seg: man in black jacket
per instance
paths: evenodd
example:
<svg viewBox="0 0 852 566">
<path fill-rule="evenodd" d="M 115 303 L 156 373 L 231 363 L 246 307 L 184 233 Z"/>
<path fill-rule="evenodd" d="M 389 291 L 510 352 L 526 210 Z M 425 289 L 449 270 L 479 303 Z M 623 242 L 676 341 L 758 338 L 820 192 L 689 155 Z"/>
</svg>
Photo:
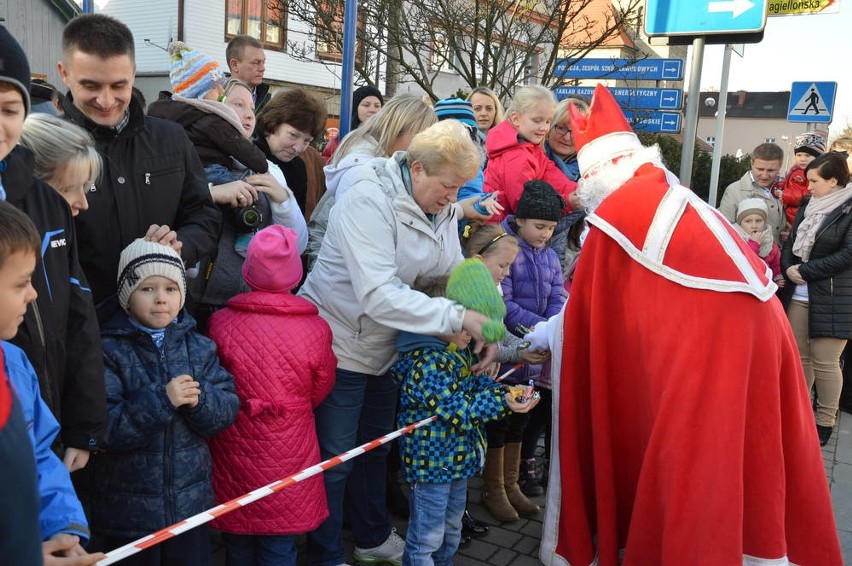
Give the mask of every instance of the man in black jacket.
<svg viewBox="0 0 852 566">
<path fill-rule="evenodd" d="M 102 14 L 86 14 L 73 19 L 63 31 L 63 58 L 59 65 L 59 72 L 70 93 L 64 103 L 65 118 L 89 131 L 103 160 L 103 171 L 95 189 L 88 194 L 89 209 L 76 218 L 82 267 L 87 275 L 102 321 L 111 313 L 114 302 L 103 303 L 116 293 L 116 273 L 121 250 L 135 239 L 141 237 L 171 246 L 180 253 L 187 266 L 194 266 L 199 258 L 212 254 L 216 248 L 221 216 L 210 196 L 203 169 L 195 150 L 180 125 L 146 116 L 141 106 L 131 98 L 135 69 L 133 34 L 123 23 Z"/>
<path fill-rule="evenodd" d="M 262 82 L 264 77 L 266 56 L 262 42 L 254 37 L 246 35 L 238 35 L 230 40 L 226 48 L 226 57 L 231 77 L 241 80 L 249 85 L 252 89 L 252 94 L 255 105 L 255 114 L 259 113 L 271 97 L 269 90 L 269 85 Z"/>
<path fill-rule="evenodd" d="M 86 466 L 90 452 L 99 448 L 106 416 L 106 402 L 103 365 L 98 326 L 91 294 L 79 264 L 74 224 L 68 204 L 56 191 L 34 177 L 32 152 L 17 144 L 18 132 L 12 140 L 8 134 L 3 139 L 11 150 L 0 148 L 0 162 L 3 170 L 0 181 L 5 190 L 5 199 L 28 215 L 38 229 L 42 241 L 39 262 L 31 281 L 38 294 L 37 300 L 30 304 L 17 336 L 11 341 L 24 350 L 36 370 L 42 396 L 61 425 L 61 444 L 64 449 L 63 459 L 70 471 Z M 3 55 L 3 65 L 0 69 L 0 83 L 17 86 L 29 108 L 29 64 L 19 44 L 0 26 L 0 51 Z"/>
</svg>

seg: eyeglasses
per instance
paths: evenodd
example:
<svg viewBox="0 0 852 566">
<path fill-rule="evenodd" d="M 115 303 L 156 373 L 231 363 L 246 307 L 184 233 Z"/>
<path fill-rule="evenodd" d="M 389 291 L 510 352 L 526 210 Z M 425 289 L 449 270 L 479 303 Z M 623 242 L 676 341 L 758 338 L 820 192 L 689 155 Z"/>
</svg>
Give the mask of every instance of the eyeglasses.
<svg viewBox="0 0 852 566">
<path fill-rule="evenodd" d="M 563 137 L 568 134 L 572 134 L 572 130 L 566 126 L 559 124 L 553 126 L 553 130 L 558 136 Z"/>
<path fill-rule="evenodd" d="M 57 189 L 59 193 L 73 193 L 81 190 L 84 194 L 92 192 L 96 189 L 95 182 L 87 181 L 82 183 L 64 186 Z"/>
</svg>

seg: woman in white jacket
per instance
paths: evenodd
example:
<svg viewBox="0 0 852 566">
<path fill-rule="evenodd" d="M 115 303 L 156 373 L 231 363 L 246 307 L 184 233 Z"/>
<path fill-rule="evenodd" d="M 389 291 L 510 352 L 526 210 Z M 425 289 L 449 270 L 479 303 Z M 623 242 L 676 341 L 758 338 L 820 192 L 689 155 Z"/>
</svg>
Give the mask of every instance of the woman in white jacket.
<svg viewBox="0 0 852 566">
<path fill-rule="evenodd" d="M 379 158 L 349 172 L 350 185 L 331 210 L 325 238 L 316 264 L 299 293 L 314 303 L 333 330 L 333 348 L 339 362 L 334 390 L 316 410 L 317 432 L 324 459 L 393 430 L 396 388 L 387 372 L 396 354 L 396 337 L 401 330 L 442 336 L 467 329 L 482 347 L 481 326 L 488 318 L 445 298 L 431 298 L 410 288 L 417 276 L 448 274 L 462 259 L 457 232 L 457 209 L 453 207 L 459 187 L 477 174 L 481 155 L 461 124 L 451 120 L 437 123 L 415 136 L 406 152 L 398 152 L 389 158 Z M 344 491 L 348 499 L 347 511 L 356 545 L 355 559 L 368 562 L 382 561 L 400 562 L 405 542 L 393 532 L 385 503 L 386 446 L 331 469 L 324 474 L 330 517 L 307 538 L 310 564 L 334 565 L 345 563 L 342 535 Z M 480 365 L 490 362 L 494 348 L 488 347 Z"/>
</svg>

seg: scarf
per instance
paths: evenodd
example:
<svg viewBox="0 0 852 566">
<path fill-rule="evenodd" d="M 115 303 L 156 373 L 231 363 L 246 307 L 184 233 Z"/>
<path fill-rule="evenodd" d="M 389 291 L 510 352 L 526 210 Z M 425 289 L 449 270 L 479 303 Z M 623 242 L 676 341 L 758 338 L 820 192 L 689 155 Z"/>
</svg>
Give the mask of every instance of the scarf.
<svg viewBox="0 0 852 566">
<path fill-rule="evenodd" d="M 817 198 L 811 198 L 804 212 L 804 218 L 797 228 L 795 240 L 792 247 L 793 253 L 802 259 L 802 262 L 807 262 L 814 244 L 818 229 L 823 222 L 826 216 L 832 212 L 852 196 L 852 183 L 828 195 Z"/>
</svg>

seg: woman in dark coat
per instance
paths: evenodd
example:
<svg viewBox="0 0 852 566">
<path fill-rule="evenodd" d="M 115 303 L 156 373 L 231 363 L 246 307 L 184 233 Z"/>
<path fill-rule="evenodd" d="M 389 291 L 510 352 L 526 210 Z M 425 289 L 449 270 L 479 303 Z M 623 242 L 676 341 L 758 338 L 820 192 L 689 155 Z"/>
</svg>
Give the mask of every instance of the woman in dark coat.
<svg viewBox="0 0 852 566">
<path fill-rule="evenodd" d="M 852 333 L 852 185 L 848 185 L 849 174 L 844 157 L 838 153 L 829 153 L 816 158 L 805 170 L 812 198 L 800 207 L 789 238 L 784 244 L 782 255 L 782 269 L 787 279 L 794 284 L 792 298 L 787 311 L 796 338 L 809 391 L 815 384 L 817 396 L 816 424 L 821 446 L 828 442 L 835 424 L 842 381 L 839 359 Z"/>
</svg>

